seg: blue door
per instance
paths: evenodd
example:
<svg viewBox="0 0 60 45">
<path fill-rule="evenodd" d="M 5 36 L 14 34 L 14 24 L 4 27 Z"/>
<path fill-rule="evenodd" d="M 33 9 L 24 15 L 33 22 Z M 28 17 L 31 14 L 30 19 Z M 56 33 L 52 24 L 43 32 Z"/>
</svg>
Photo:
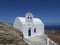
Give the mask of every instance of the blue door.
<svg viewBox="0 0 60 45">
<path fill-rule="evenodd" d="M 31 30 L 29 28 L 28 32 L 28 36 L 31 36 Z"/>
</svg>

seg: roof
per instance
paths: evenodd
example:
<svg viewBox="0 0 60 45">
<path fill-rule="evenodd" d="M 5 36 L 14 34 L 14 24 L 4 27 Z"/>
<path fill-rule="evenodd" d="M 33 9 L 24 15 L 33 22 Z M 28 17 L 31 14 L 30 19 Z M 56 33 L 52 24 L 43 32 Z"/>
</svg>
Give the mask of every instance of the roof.
<svg viewBox="0 0 60 45">
<path fill-rule="evenodd" d="M 43 22 L 38 18 L 33 18 L 33 23 L 38 24 L 36 23 L 43 24 Z M 26 17 L 17 17 L 22 23 L 26 23 L 25 18 Z"/>
</svg>

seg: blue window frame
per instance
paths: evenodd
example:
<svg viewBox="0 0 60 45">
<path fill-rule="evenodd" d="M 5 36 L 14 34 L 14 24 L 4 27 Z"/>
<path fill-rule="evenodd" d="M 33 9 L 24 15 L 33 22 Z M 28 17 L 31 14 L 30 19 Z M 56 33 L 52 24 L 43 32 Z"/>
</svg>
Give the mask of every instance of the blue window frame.
<svg viewBox="0 0 60 45">
<path fill-rule="evenodd" d="M 34 28 L 34 33 L 36 33 L 36 28 Z"/>
<path fill-rule="evenodd" d="M 31 36 L 31 28 L 29 28 L 28 31 L 28 36 Z"/>
</svg>

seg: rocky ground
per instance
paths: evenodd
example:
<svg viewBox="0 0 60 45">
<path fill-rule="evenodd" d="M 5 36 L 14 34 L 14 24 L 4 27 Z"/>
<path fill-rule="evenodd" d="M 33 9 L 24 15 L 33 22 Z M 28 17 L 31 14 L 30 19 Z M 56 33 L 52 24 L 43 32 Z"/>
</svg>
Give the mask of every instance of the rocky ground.
<svg viewBox="0 0 60 45">
<path fill-rule="evenodd" d="M 45 35 L 41 35 L 37 36 L 25 39 L 25 40 L 28 44 L 29 45 L 58 45 L 58 44 L 51 40 Z"/>
<path fill-rule="evenodd" d="M 13 27 L 9 25 L 2 22 L 0 22 L 0 45 L 27 45 L 27 43 L 22 39 L 24 39 L 23 34 L 22 32 L 17 29 L 16 29 Z"/>
<path fill-rule="evenodd" d="M 60 45 L 60 30 L 45 30 L 45 34 L 52 40 L 59 44 Z"/>
</svg>

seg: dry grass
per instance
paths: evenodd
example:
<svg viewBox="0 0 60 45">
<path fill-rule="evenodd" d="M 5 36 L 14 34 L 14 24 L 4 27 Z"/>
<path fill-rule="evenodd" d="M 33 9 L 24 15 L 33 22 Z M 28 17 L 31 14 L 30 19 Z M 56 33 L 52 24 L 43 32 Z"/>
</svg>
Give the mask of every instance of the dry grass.
<svg viewBox="0 0 60 45">
<path fill-rule="evenodd" d="M 60 45 L 60 30 L 45 30 L 45 34 L 47 34 L 50 39 L 51 39 Z"/>
<path fill-rule="evenodd" d="M 0 22 L 0 45 L 2 44 L 7 45 L 8 44 L 21 45 L 27 45 L 27 43 L 22 39 L 24 39 L 23 34 L 22 32 L 17 29 L 16 29 L 13 27 L 3 22 Z"/>
</svg>

